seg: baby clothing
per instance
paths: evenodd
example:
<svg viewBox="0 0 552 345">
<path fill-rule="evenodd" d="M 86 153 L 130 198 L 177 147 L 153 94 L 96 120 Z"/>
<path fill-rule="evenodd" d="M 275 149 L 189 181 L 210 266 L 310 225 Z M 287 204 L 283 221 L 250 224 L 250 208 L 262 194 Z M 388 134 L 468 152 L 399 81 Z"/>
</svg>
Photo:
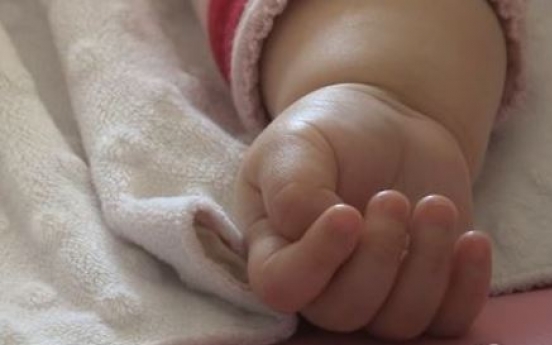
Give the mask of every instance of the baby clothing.
<svg viewBox="0 0 552 345">
<path fill-rule="evenodd" d="M 255 133 L 259 132 L 268 124 L 268 119 L 261 102 L 259 90 L 259 79 L 258 66 L 264 41 L 268 36 L 273 26 L 275 18 L 286 9 L 289 0 L 196 0 L 203 9 L 199 11 L 208 33 L 211 47 L 216 62 L 222 74 L 231 85 L 232 95 L 238 113 L 243 123 L 247 129 Z M 528 0 L 487 0 L 496 12 L 504 31 L 507 42 L 508 58 L 507 77 L 503 96 L 502 105 L 497 116 L 498 121 L 504 118 L 507 114 L 522 98 L 524 81 L 523 45 L 524 19 Z"/>
</svg>

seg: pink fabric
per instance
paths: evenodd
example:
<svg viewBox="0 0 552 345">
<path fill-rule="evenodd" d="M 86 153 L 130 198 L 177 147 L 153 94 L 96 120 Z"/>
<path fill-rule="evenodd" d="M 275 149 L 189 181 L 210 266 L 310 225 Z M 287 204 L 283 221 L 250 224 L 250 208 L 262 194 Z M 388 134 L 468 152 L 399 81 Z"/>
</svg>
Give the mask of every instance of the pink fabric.
<svg viewBox="0 0 552 345">
<path fill-rule="evenodd" d="M 547 345 L 552 344 L 552 329 L 549 324 L 552 317 L 552 289 L 541 290 L 491 298 L 470 332 L 465 337 L 454 339 L 437 339 L 425 337 L 406 342 L 400 342 L 401 345 L 530 345 Z M 303 326 L 293 338 L 278 345 L 390 345 L 390 343 L 368 338 L 362 332 L 351 334 L 335 334 Z"/>
<path fill-rule="evenodd" d="M 258 89 L 258 65 L 263 43 L 271 30 L 275 19 L 286 7 L 288 0 L 211 0 L 210 13 L 210 36 L 216 61 L 225 77 L 230 80 L 234 102 L 241 119 L 246 127 L 255 133 L 261 131 L 268 121 L 260 97 Z M 523 99 L 525 80 L 523 52 L 523 44 L 524 20 L 527 0 L 488 0 L 489 4 L 493 7 L 499 17 L 504 30 L 508 48 L 508 69 L 502 104 L 497 117 L 498 122 L 507 117 L 508 112 Z M 224 15 L 216 11 L 227 11 Z"/>
<path fill-rule="evenodd" d="M 245 4 L 247 0 L 211 0 L 208 10 L 208 27 L 210 43 L 212 51 L 220 71 L 226 80 L 229 80 L 232 43 L 235 31 L 243 11 Z"/>
<path fill-rule="evenodd" d="M 508 56 L 508 72 L 503 97 L 502 106 L 497 116 L 498 123 L 507 117 L 509 111 L 516 106 L 523 100 L 525 92 L 526 79 L 524 55 L 524 46 L 525 18 L 528 0 L 488 0 L 493 7 L 500 18 L 507 42 Z"/>
</svg>

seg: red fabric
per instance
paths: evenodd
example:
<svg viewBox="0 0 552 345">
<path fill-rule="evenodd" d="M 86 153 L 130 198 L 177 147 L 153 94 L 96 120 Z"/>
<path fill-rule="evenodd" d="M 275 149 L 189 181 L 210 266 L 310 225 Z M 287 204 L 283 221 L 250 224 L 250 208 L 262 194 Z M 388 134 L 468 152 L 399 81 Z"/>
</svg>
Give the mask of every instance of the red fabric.
<svg viewBox="0 0 552 345">
<path fill-rule="evenodd" d="M 230 73 L 231 55 L 234 37 L 238 23 L 245 7 L 247 0 L 211 0 L 208 10 L 208 29 L 211 48 L 216 62 L 222 74 L 226 80 L 230 80 Z"/>
</svg>

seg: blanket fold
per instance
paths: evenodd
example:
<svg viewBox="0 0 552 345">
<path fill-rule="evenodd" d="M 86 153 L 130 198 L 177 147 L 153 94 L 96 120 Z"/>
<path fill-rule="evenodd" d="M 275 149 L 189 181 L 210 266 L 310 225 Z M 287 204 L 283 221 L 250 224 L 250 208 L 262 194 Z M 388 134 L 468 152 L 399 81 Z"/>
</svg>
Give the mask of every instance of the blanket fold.
<svg viewBox="0 0 552 345">
<path fill-rule="evenodd" d="M 127 342 L 131 344 L 167 341 L 198 344 L 265 344 L 287 337 L 294 330 L 295 318 L 273 313 L 262 305 L 249 290 L 245 280 L 242 237 L 224 210 L 230 208 L 232 183 L 244 146 L 201 113 L 202 81 L 181 68 L 171 45 L 158 24 L 157 11 L 146 1 L 44 1 L 70 93 L 71 102 L 84 147 L 86 162 L 73 152 L 40 99 L 31 77 L 22 64 L 4 30 L 0 37 L 0 118 L 1 186 L 3 224 L 8 224 L 1 234 L 12 247 L 2 262 L 1 296 L 0 339 L 20 339 L 32 345 L 45 339 L 60 344 L 89 343 L 102 344 Z M 171 266 L 168 270 L 135 244 Z M 173 268 L 180 279 L 174 278 Z"/>
<path fill-rule="evenodd" d="M 229 207 L 229 193 L 243 146 L 201 115 L 188 100 L 202 94 L 200 82 L 183 91 L 179 86 L 189 84 L 192 77 L 180 70 L 170 46 L 155 23 L 155 18 L 146 2 L 103 1 L 91 0 L 69 3 L 59 1 L 50 3 L 50 18 L 60 51 L 81 133 L 90 163 L 93 178 L 107 223 L 115 233 L 143 247 L 174 267 L 190 286 L 217 294 L 234 302 L 247 299 L 253 308 L 255 304 L 247 293 L 243 293 L 230 278 L 205 272 L 216 272 L 216 265 L 205 271 L 202 248 L 194 231 L 198 225 L 214 231 L 238 253 L 243 252 L 241 235 L 217 203 L 218 199 Z"/>
</svg>

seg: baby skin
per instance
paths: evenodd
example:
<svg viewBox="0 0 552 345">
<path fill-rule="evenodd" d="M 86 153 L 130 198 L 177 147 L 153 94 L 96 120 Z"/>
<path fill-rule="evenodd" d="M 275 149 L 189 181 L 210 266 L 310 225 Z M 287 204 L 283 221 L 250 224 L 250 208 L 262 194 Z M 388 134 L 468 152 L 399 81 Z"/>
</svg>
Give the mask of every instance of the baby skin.
<svg viewBox="0 0 552 345">
<path fill-rule="evenodd" d="M 245 230 L 248 243 L 248 276 L 254 292 L 273 309 L 283 312 L 299 312 L 312 323 L 328 330 L 344 332 L 364 330 L 374 336 L 389 340 L 411 339 L 425 333 L 437 336 L 459 336 L 468 330 L 486 301 L 491 273 L 491 249 L 489 239 L 482 233 L 472 229 L 472 186 L 482 164 L 492 125 L 501 100 L 506 68 L 505 44 L 500 26 L 490 6 L 483 0 L 339 0 L 294 0 L 276 24 L 263 52 L 261 78 L 264 102 L 274 121 L 255 139 L 246 155 L 237 181 L 238 219 Z"/>
</svg>

